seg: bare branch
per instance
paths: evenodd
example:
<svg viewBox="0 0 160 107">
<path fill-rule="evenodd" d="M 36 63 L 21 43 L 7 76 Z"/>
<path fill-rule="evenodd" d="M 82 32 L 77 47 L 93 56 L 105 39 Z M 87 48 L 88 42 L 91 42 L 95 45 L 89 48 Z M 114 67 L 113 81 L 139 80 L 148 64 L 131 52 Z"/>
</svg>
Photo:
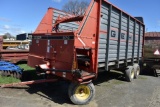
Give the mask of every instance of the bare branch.
<svg viewBox="0 0 160 107">
<path fill-rule="evenodd" d="M 70 0 L 65 4 L 64 5 L 62 9 L 63 11 L 73 14 L 77 16 L 80 15 L 84 15 L 85 12 L 89 4 L 88 1 L 84 0 L 79 1 L 81 0 Z"/>
</svg>

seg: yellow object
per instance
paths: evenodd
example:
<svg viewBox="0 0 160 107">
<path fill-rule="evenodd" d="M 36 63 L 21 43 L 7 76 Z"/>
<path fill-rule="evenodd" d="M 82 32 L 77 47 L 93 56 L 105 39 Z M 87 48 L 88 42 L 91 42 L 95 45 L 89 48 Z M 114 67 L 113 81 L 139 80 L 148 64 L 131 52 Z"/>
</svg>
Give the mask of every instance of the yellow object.
<svg viewBox="0 0 160 107">
<path fill-rule="evenodd" d="M 132 69 L 131 74 L 131 78 L 134 78 L 134 69 Z"/>
<path fill-rule="evenodd" d="M 17 46 L 23 44 L 29 44 L 29 41 L 3 41 L 3 48 L 5 48 L 11 46 Z"/>
<path fill-rule="evenodd" d="M 77 67 L 77 63 L 78 62 L 74 61 L 72 67 L 72 69 L 76 69 Z"/>
<path fill-rule="evenodd" d="M 76 88 L 75 93 L 75 95 L 77 99 L 81 100 L 85 100 L 88 99 L 91 93 L 89 87 L 86 85 L 80 85 Z"/>
</svg>

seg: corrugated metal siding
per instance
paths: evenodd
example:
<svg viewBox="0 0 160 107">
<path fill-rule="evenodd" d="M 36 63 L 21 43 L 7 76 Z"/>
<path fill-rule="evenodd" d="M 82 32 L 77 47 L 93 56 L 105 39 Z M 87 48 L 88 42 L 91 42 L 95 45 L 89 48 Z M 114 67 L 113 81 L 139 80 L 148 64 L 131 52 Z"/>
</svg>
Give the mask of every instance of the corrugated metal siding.
<svg viewBox="0 0 160 107">
<path fill-rule="evenodd" d="M 108 19 L 109 13 L 108 15 L 109 11 L 109 6 L 110 5 L 106 4 L 103 3 L 101 7 L 101 12 L 102 18 L 101 16 L 100 30 L 105 32 L 101 33 L 100 32 L 99 41 L 99 48 L 98 57 L 98 61 L 99 63 L 103 63 L 106 62 L 105 58 L 106 60 L 106 55 L 107 41 L 108 38 L 107 37 L 108 21 Z"/>
<path fill-rule="evenodd" d="M 74 22 L 70 22 L 66 23 L 60 23 L 59 26 L 59 30 L 62 31 L 74 31 L 78 29 L 79 25 L 78 23 Z M 65 12 L 54 10 L 53 13 L 53 24 L 54 26 L 56 20 L 60 15 L 61 18 L 71 16 L 71 15 L 65 13 Z"/>
<path fill-rule="evenodd" d="M 99 49 L 98 62 L 102 64 L 105 63 L 113 61 L 129 59 L 134 58 L 142 57 L 142 53 L 143 37 L 143 24 L 131 17 L 124 13 L 120 10 L 116 8 L 110 4 L 106 3 L 107 2 L 102 2 L 101 11 L 101 17 L 100 30 L 99 45 Z M 111 9 L 110 11 L 110 6 L 112 7 Z M 108 36 L 107 34 L 110 32 L 110 33 Z M 127 37 L 128 39 L 128 44 L 127 41 Z"/>
</svg>

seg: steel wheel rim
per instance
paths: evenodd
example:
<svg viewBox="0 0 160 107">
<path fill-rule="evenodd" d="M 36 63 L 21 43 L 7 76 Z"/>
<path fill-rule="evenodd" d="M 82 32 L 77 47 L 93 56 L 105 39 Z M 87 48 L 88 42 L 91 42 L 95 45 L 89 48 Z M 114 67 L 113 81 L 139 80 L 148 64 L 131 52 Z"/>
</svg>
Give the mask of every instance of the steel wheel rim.
<svg viewBox="0 0 160 107">
<path fill-rule="evenodd" d="M 140 68 L 137 68 L 137 77 L 140 73 Z"/>
<path fill-rule="evenodd" d="M 132 69 L 131 72 L 131 79 L 135 78 L 134 77 L 134 69 Z"/>
<path fill-rule="evenodd" d="M 77 99 L 82 100 L 87 100 L 89 97 L 91 92 L 90 91 L 89 87 L 85 85 L 81 85 L 77 87 L 75 91 L 75 95 Z"/>
</svg>

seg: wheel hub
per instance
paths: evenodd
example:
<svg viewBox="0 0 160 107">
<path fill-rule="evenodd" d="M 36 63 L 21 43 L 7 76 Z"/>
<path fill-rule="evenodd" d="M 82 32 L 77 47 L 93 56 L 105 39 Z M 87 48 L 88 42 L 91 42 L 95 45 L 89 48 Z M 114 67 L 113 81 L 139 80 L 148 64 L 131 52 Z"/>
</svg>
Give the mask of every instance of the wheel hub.
<svg viewBox="0 0 160 107">
<path fill-rule="evenodd" d="M 78 86 L 75 92 L 75 96 L 80 100 L 85 100 L 89 98 L 90 94 L 90 90 L 88 86 L 84 85 L 79 85 L 81 86 Z"/>
</svg>

